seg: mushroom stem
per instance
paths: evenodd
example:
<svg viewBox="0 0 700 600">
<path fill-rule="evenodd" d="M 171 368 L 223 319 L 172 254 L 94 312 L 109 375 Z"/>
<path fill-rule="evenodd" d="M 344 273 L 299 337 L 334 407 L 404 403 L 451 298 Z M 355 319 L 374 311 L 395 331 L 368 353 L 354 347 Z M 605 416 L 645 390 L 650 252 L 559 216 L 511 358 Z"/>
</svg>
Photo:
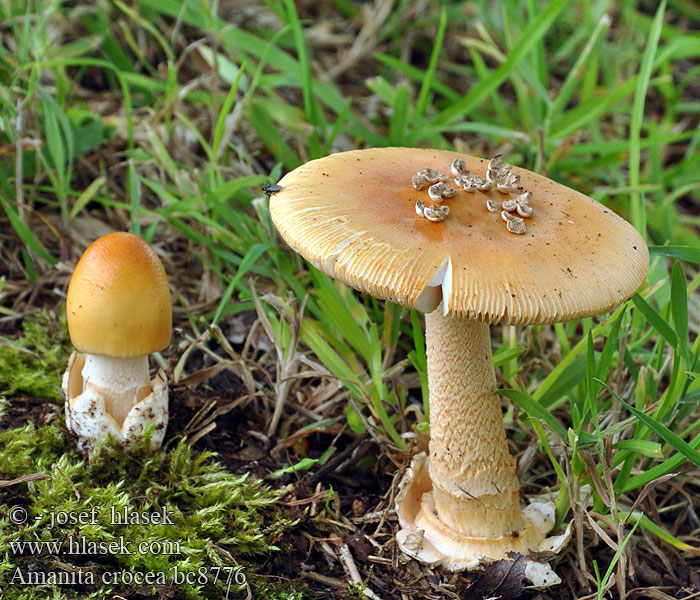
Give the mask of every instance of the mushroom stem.
<svg viewBox="0 0 700 600">
<path fill-rule="evenodd" d="M 519 504 L 519 484 L 515 470 L 515 460 L 509 454 L 499 399 L 494 392 L 496 388 L 488 324 L 468 318 L 443 315 L 440 308 L 426 315 L 427 364 L 430 394 L 430 473 L 437 516 L 444 525 L 463 535 L 481 538 L 496 538 L 507 535 L 526 526 Z"/>
<path fill-rule="evenodd" d="M 150 394 L 152 389 L 149 377 L 148 355 L 126 358 L 117 358 L 99 355 L 86 354 L 85 361 L 82 371 L 83 391 L 90 385 L 98 389 L 105 399 L 105 411 L 111 415 L 120 427 L 133 406 Z"/>
</svg>

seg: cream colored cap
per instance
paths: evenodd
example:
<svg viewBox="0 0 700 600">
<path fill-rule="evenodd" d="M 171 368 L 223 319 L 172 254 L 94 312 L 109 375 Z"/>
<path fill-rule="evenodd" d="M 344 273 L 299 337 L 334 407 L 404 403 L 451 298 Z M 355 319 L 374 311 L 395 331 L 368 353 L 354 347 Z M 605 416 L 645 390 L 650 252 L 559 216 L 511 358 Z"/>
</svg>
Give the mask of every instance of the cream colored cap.
<svg viewBox="0 0 700 600">
<path fill-rule="evenodd" d="M 645 242 L 632 226 L 609 209 L 587 196 L 532 172 L 513 167 L 511 171 L 520 175 L 520 186 L 533 193 L 530 202 L 535 214 L 526 220 L 527 231 L 523 236 L 508 232 L 499 212 L 488 212 L 485 200 L 504 201 L 506 197 L 497 191 L 469 193 L 460 189 L 454 197 L 442 203 L 451 209 L 445 221 L 434 223 L 417 214 L 414 207 L 419 198 L 429 203 L 426 191 L 415 191 L 410 178 L 426 166 L 449 175 L 452 160 L 462 158 L 470 172 L 485 177 L 488 161 L 448 151 L 402 148 L 380 148 L 339 153 L 309 162 L 284 176 L 279 183 L 281 191 L 270 195 L 270 213 L 284 241 L 320 270 L 363 292 L 429 313 L 443 301 L 443 311 L 494 323 L 528 324 L 559 322 L 603 312 L 630 297 L 643 281 L 647 273 L 649 257 Z"/>
<path fill-rule="evenodd" d="M 158 257 L 146 242 L 136 235 L 116 231 L 99 238 L 86 249 L 75 268 L 68 287 L 66 308 L 69 333 L 74 346 L 81 352 L 120 358 L 143 356 L 162 349 L 169 344 L 172 326 L 171 300 L 165 271 Z"/>
</svg>

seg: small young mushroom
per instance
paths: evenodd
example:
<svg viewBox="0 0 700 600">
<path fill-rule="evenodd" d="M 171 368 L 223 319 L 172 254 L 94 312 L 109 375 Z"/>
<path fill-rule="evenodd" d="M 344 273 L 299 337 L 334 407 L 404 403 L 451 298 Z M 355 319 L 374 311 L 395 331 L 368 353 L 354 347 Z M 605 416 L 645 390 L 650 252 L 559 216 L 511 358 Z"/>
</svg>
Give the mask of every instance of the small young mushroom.
<svg viewBox="0 0 700 600">
<path fill-rule="evenodd" d="M 86 249 L 76 266 L 68 287 L 66 306 L 67 321 L 71 340 L 79 353 L 72 354 L 63 379 L 67 427 L 76 435 L 79 448 L 88 452 L 109 433 L 118 441 L 127 446 L 136 441 L 149 426 L 153 426 L 151 441 L 154 448 L 159 447 L 163 439 L 168 417 L 167 381 L 160 369 L 152 381 L 149 376 L 148 355 L 167 346 L 170 341 L 172 322 L 171 300 L 165 271 L 155 252 L 140 237 L 124 232 L 115 232 L 99 238 Z"/>
<path fill-rule="evenodd" d="M 418 559 L 455 570 L 476 568 L 490 561 L 508 558 L 511 552 L 556 551 L 564 538 L 544 538 L 554 523 L 554 505 L 539 501 L 522 508 L 514 460 L 509 454 L 492 360 L 489 325 L 499 323 L 518 325 L 554 323 L 591 315 L 613 308 L 632 295 L 644 280 L 648 267 L 648 247 L 633 227 L 598 202 L 535 173 L 513 167 L 526 190 L 531 190 L 536 216 L 523 235 L 513 235 L 503 225 L 499 214 L 485 211 L 482 203 L 464 199 L 451 203 L 450 217 L 437 227 L 412 211 L 415 193 L 408 181 L 426 163 L 445 170 L 458 158 L 471 173 L 485 171 L 485 165 L 477 158 L 437 149 L 380 148 L 334 154 L 302 165 L 281 179 L 282 191 L 270 198 L 270 214 L 283 240 L 320 270 L 361 291 L 426 313 L 426 341 L 430 412 L 430 453 L 417 455 L 400 486 L 395 503 L 401 527 L 396 539 L 402 551 Z M 530 560 L 526 576 L 543 587 L 560 581 L 547 565 Z M 485 194 L 501 204 L 500 192 L 490 191 Z"/>
</svg>

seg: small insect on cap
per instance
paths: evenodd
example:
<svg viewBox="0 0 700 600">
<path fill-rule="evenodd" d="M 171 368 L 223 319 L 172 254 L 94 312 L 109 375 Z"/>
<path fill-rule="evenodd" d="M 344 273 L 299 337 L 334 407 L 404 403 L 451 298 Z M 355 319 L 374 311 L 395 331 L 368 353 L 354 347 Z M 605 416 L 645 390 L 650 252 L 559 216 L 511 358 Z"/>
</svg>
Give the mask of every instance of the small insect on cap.
<svg viewBox="0 0 700 600">
<path fill-rule="evenodd" d="M 165 272 L 158 257 L 148 244 L 136 235 L 123 232 L 116 232 L 100 237 L 86 249 L 76 266 L 68 287 L 66 308 L 69 333 L 74 346 L 81 352 L 118 358 L 143 356 L 162 349 L 169 344 L 172 326 L 171 299 Z"/>
<path fill-rule="evenodd" d="M 429 313 L 441 303 L 444 314 L 458 314 L 491 323 L 529 324 L 558 322 L 595 314 L 613 307 L 630 297 L 645 279 L 649 257 L 645 242 L 632 226 L 597 201 L 535 173 L 502 163 L 499 156 L 491 161 L 448 151 L 404 148 L 381 148 L 338 153 L 310 162 L 285 175 L 279 183 L 281 190 L 270 197 L 270 214 L 284 241 L 319 269 L 362 292 Z M 456 194 L 435 205 L 427 194 L 431 180 L 446 182 L 448 187 L 458 187 Z M 428 219 L 428 212 L 441 211 L 441 219 Z"/>
</svg>

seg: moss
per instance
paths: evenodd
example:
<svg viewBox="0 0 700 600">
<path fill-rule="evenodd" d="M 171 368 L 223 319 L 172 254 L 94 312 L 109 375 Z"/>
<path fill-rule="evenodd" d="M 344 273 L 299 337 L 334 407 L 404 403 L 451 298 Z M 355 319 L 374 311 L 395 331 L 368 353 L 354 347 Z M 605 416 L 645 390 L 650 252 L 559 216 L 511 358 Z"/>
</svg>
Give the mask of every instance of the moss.
<svg viewBox="0 0 700 600">
<path fill-rule="evenodd" d="M 294 523 L 275 506 L 280 494 L 247 477 L 233 475 L 208 452 L 196 453 L 183 441 L 172 449 L 150 452 L 147 440 L 129 452 L 106 443 L 91 463 L 81 459 L 70 447 L 61 427 L 54 425 L 37 428 L 33 424 L 0 432 L 0 478 L 16 478 L 36 473 L 47 474 L 48 478 L 0 488 L 0 586 L 5 600 L 29 600 L 35 598 L 104 598 L 118 593 L 128 599 L 130 591 L 148 595 L 175 597 L 185 600 L 225 596 L 230 583 L 229 598 L 246 598 L 248 585 L 256 597 L 296 600 L 312 596 L 305 590 L 254 574 L 252 558 L 275 551 L 278 538 Z M 74 572 L 70 585 L 24 586 L 30 572 L 42 571 L 43 582 Z M 26 547 L 22 553 L 15 542 L 61 542 L 60 549 L 43 546 L 41 553 Z M 22 525 L 12 524 L 13 506 L 27 509 L 27 519 Z M 122 582 L 131 573 L 152 574 L 150 582 Z M 237 585 L 232 566 L 243 565 L 247 585 Z"/>
<path fill-rule="evenodd" d="M 61 376 L 66 367 L 71 347 L 64 316 L 57 318 L 46 312 L 41 312 L 23 321 L 23 334 L 16 340 L 0 342 L 0 395 L 10 395 L 18 393 L 60 401 Z"/>
<path fill-rule="evenodd" d="M 304 584 L 285 582 L 277 582 L 265 577 L 258 576 L 252 578 L 250 587 L 252 598 L 268 598 L 276 600 L 305 600 L 318 597 Z"/>
</svg>

